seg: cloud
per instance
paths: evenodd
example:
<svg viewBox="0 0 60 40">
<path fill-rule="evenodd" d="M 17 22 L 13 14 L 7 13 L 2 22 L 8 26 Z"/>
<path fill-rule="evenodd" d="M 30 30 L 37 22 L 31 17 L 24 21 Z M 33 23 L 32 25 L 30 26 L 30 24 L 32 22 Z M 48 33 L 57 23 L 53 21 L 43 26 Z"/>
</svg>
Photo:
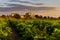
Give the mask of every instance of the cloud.
<svg viewBox="0 0 60 40">
<path fill-rule="evenodd" d="M 0 4 L 0 8 L 1 7 L 5 8 L 4 7 L 6 8 L 13 7 L 15 6 L 10 6 L 6 4 Z"/>
<path fill-rule="evenodd" d="M 0 8 L 1 7 L 17 7 L 13 5 L 12 6 L 8 4 L 12 4 L 23 5 L 27 6 L 40 7 L 45 7 L 43 6 L 47 7 L 45 6 L 49 7 L 47 6 L 52 7 L 54 7 L 54 5 L 49 4 L 45 4 L 41 2 L 44 0 L 40 1 L 42 0 L 3 0 L 5 1 L 1 0 L 0 1 Z M 5 5 L 1 6 L 3 3 Z M 56 5 L 55 4 L 55 6 L 56 6 Z"/>
<path fill-rule="evenodd" d="M 7 11 L 5 10 L 10 11 L 16 10 L 17 11 L 26 10 L 24 9 L 29 10 L 34 10 L 32 11 L 37 10 L 51 10 L 55 8 L 53 7 L 49 7 L 45 5 L 42 3 L 36 3 L 32 2 L 32 0 L 27 1 L 25 0 L 8 0 L 10 1 L 6 1 L 1 4 L 0 5 L 0 11 Z"/>
<path fill-rule="evenodd" d="M 43 5 L 43 3 L 35 3 L 31 1 L 33 0 L 26 0 L 28 1 L 24 0 L 3 0 L 5 1 L 0 0 L 0 7 L 17 7 L 13 5 L 12 6 L 8 4 L 14 4 L 21 5 L 32 6 L 36 7 L 38 5 Z"/>
<path fill-rule="evenodd" d="M 39 11 L 44 10 L 52 10 L 56 8 L 52 7 L 40 7 L 28 6 L 18 4 L 6 4 L 9 6 L 13 6 L 14 5 L 14 7 L 0 7 L 0 12 L 10 12 L 14 10 L 17 11 L 38 11 L 41 10 Z"/>
<path fill-rule="evenodd" d="M 40 2 L 40 0 L 10 0 L 10 2 L 17 2 L 24 3 L 33 4 L 37 4 L 35 5 L 39 4 L 42 5 L 43 3 Z M 40 4 L 40 3 L 41 3 L 42 4 Z"/>
<path fill-rule="evenodd" d="M 28 2 L 8 2 L 4 4 L 8 4 L 9 5 L 10 4 L 22 5 L 28 6 L 39 7 L 43 5 L 43 3 L 37 4 L 32 3 Z M 13 5 L 13 6 L 14 6 L 15 5 Z"/>
<path fill-rule="evenodd" d="M 36 3 L 42 3 L 40 1 L 42 0 L 18 0 L 21 1 L 27 2 Z"/>
</svg>

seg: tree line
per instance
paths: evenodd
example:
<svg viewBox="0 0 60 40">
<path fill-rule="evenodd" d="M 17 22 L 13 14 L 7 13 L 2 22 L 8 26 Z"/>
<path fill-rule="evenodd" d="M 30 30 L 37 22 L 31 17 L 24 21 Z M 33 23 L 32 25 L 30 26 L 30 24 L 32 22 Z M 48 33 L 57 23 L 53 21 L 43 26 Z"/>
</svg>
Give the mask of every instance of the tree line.
<svg viewBox="0 0 60 40">
<path fill-rule="evenodd" d="M 16 13 L 11 13 L 11 15 L 6 15 L 8 16 L 4 15 L 0 16 L 2 18 L 13 18 L 20 19 L 24 18 L 22 19 L 28 18 L 34 18 L 45 19 L 60 19 L 60 17 L 56 18 L 56 17 L 45 16 L 39 15 L 34 15 L 30 16 L 32 15 L 28 13 L 25 13 L 25 15 L 20 15 Z M 32 17 L 32 16 L 33 16 L 34 17 Z"/>
</svg>

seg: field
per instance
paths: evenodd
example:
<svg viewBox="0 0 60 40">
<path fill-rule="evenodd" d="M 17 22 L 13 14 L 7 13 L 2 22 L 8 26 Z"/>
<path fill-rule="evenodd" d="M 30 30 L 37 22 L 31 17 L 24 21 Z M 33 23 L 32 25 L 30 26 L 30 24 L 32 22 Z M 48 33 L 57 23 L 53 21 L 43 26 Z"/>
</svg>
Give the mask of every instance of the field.
<svg viewBox="0 0 60 40">
<path fill-rule="evenodd" d="M 0 40 L 60 40 L 60 18 L 59 20 L 57 19 L 58 20 L 50 19 L 0 19 Z"/>
</svg>

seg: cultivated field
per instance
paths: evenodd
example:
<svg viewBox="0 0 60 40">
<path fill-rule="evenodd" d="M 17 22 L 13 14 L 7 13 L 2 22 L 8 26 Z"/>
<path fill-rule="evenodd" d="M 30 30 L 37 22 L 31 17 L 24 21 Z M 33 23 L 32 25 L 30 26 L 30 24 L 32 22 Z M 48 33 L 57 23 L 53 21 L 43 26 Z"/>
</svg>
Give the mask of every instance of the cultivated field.
<svg viewBox="0 0 60 40">
<path fill-rule="evenodd" d="M 6 19 L 0 18 L 0 40 L 60 40 L 60 20 L 56 19 L 58 20 L 48 19 Z"/>
</svg>

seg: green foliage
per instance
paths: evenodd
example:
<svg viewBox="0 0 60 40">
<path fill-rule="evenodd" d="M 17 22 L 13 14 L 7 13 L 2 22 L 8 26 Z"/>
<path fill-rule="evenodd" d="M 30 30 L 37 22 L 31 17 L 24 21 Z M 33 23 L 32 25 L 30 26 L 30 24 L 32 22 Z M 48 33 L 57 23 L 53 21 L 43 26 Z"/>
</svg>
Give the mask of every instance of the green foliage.
<svg viewBox="0 0 60 40">
<path fill-rule="evenodd" d="M 0 40 L 8 40 L 9 36 L 9 34 L 11 31 L 10 27 L 15 29 L 15 30 L 20 37 L 21 40 L 60 40 L 60 22 L 56 20 L 57 21 L 51 20 L 53 21 L 49 20 L 48 21 L 46 20 L 38 20 L 30 19 L 32 20 L 28 19 L 24 20 L 26 19 L 23 20 L 19 19 L 15 19 L 13 20 L 7 20 L 9 21 L 5 20 L 0 20 Z"/>
<path fill-rule="evenodd" d="M 9 34 L 11 31 L 12 30 L 8 27 L 7 22 L 6 20 L 0 20 L 0 40 L 8 40 L 9 38 Z"/>
<path fill-rule="evenodd" d="M 20 36 L 21 40 L 60 40 L 60 23 L 59 22 L 55 23 L 54 21 L 54 23 L 49 21 L 45 21 L 35 20 L 20 20 L 16 21 L 18 20 L 13 21 L 15 20 L 10 20 L 10 24 L 14 26 L 11 27 L 14 27 L 16 31 Z"/>
</svg>

